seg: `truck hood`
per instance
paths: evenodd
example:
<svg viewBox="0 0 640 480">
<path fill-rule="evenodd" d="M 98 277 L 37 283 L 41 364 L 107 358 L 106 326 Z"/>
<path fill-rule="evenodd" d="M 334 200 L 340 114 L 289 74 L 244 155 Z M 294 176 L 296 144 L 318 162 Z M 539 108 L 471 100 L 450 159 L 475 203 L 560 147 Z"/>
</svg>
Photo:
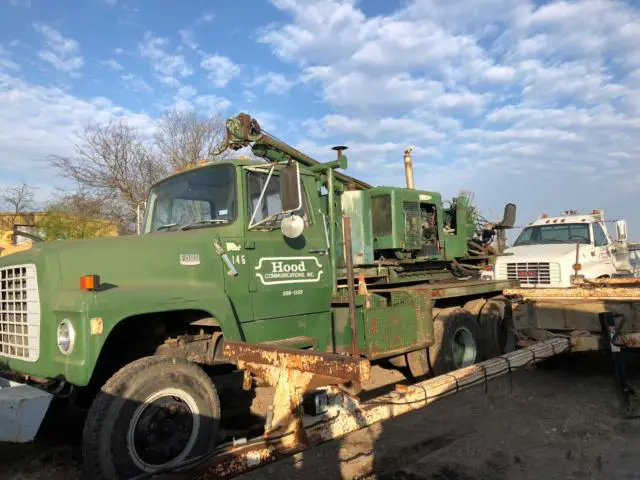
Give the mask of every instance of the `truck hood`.
<svg viewBox="0 0 640 480">
<path fill-rule="evenodd" d="M 91 274 L 98 274 L 103 285 L 117 286 L 132 285 L 146 285 L 156 283 L 188 283 L 201 281 L 206 270 L 211 276 L 221 269 L 220 259 L 215 253 L 212 242 L 214 237 L 223 232 L 210 228 L 181 232 L 166 232 L 153 234 L 95 238 L 83 240 L 66 240 L 37 243 L 29 250 L 0 258 L 0 267 L 30 263 L 35 263 L 38 270 L 38 278 L 42 280 L 40 273 L 48 269 L 50 275 L 57 277 L 62 289 L 78 289 L 80 276 Z M 189 266 L 181 264 L 182 255 L 190 258 Z M 46 281 L 51 282 L 53 278 L 49 277 Z"/>
<path fill-rule="evenodd" d="M 576 244 L 545 244 L 543 245 L 527 245 L 511 247 L 505 250 L 503 260 L 508 262 L 513 257 L 522 258 L 531 261 L 549 261 L 553 259 L 558 259 L 572 255 L 575 257 L 576 249 Z M 579 250 L 584 251 L 582 250 L 589 247 L 586 245 L 581 245 Z"/>
</svg>

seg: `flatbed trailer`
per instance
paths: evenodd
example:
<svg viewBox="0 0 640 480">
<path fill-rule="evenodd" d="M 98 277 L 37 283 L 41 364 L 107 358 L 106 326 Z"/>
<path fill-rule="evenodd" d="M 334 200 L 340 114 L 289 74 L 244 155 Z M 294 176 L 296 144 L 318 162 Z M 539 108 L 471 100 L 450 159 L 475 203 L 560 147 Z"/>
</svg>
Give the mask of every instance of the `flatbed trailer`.
<svg viewBox="0 0 640 480">
<path fill-rule="evenodd" d="M 608 349 L 608 341 L 602 336 L 602 324 L 603 316 L 611 315 L 617 317 L 620 323 L 617 333 L 616 343 L 628 348 L 636 348 L 640 346 L 640 279 L 630 278 L 611 278 L 613 279 L 580 280 L 571 288 L 506 288 L 503 293 L 511 300 L 514 325 L 520 346 L 526 346 L 534 342 L 550 338 L 564 337 L 570 339 L 573 352 Z"/>
<path fill-rule="evenodd" d="M 640 279 L 631 277 L 619 278 L 607 278 L 588 280 L 580 277 L 573 281 L 574 285 L 568 288 L 511 288 L 504 291 L 505 296 L 510 299 L 513 310 L 513 320 L 519 346 L 523 347 L 550 339 L 564 339 L 569 342 L 569 352 L 607 351 L 613 363 L 613 370 L 623 410 L 625 416 L 637 417 L 640 410 L 634 390 L 627 380 L 624 356 L 624 350 L 640 348 Z"/>
</svg>

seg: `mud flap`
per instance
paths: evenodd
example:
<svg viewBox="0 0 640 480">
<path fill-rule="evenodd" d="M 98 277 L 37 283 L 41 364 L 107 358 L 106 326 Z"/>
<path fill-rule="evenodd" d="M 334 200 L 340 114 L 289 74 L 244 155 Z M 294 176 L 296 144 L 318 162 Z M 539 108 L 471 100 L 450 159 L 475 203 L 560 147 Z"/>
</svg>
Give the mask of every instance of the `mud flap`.
<svg viewBox="0 0 640 480">
<path fill-rule="evenodd" d="M 53 396 L 49 393 L 31 386 L 8 380 L 0 376 L 0 442 L 24 443 L 33 441 L 40 427 Z"/>
</svg>

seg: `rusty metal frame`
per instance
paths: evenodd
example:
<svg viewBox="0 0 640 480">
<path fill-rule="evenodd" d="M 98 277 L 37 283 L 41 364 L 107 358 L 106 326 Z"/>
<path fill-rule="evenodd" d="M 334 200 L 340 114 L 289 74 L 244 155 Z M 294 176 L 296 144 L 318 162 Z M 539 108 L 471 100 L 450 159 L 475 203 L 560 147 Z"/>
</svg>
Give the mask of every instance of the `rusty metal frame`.
<svg viewBox="0 0 640 480">
<path fill-rule="evenodd" d="M 266 421 L 264 436 L 266 440 L 282 439 L 283 445 L 289 449 L 307 446 L 308 442 L 302 421 L 300 409 L 303 397 L 306 392 L 328 385 L 339 385 L 346 389 L 359 391 L 361 382 L 369 379 L 371 366 L 367 359 L 347 355 L 343 355 L 265 345 L 240 342 L 224 342 L 223 353 L 225 357 L 236 361 L 238 368 L 245 371 L 243 387 L 247 390 L 251 389 L 252 379 L 250 373 L 264 380 L 275 389 L 272 417 Z"/>
<path fill-rule="evenodd" d="M 368 286 L 370 293 L 381 292 L 406 291 L 410 290 L 419 291 L 429 291 L 433 299 L 458 297 L 501 292 L 506 289 L 513 289 L 519 285 L 518 281 L 508 280 L 489 281 L 485 280 L 466 280 L 468 281 L 448 282 L 441 282 L 430 284 L 420 284 L 394 288 L 391 288 L 387 286 L 379 287 L 374 284 Z"/>
<path fill-rule="evenodd" d="M 559 288 L 508 288 L 503 291 L 504 295 L 521 297 L 526 300 L 545 299 L 553 299 L 551 298 L 566 299 L 614 300 L 629 301 L 640 300 L 640 286 L 636 287 L 618 287 L 606 286 L 603 284 L 596 284 L 599 286 Z"/>
</svg>

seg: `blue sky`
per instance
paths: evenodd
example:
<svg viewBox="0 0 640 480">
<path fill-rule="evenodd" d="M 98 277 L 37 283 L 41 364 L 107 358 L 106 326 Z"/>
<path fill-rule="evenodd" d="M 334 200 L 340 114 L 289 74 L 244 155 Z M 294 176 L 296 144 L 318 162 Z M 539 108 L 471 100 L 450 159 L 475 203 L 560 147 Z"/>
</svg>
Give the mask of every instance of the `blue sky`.
<svg viewBox="0 0 640 480">
<path fill-rule="evenodd" d="M 604 208 L 608 218 L 627 218 L 632 234 L 640 239 L 638 200 L 640 137 L 640 2 L 600 0 L 535 2 L 527 0 L 233 0 L 186 1 L 78 0 L 0 0 L 0 186 L 23 180 L 36 186 L 42 199 L 61 181 L 41 161 L 49 154 L 72 155 L 74 134 L 88 123 L 123 117 L 150 135 L 159 116 L 172 107 L 228 116 L 245 111 L 255 116 L 266 129 L 321 160 L 333 158 L 330 145 L 349 144 L 350 173 L 377 184 L 402 185 L 402 152 L 413 144 L 417 186 L 452 196 L 462 189 L 475 191 L 477 203 L 487 216 L 496 218 L 507 201 L 519 204 L 518 223 L 524 224 L 541 213 L 557 214 L 567 209 Z"/>
</svg>

